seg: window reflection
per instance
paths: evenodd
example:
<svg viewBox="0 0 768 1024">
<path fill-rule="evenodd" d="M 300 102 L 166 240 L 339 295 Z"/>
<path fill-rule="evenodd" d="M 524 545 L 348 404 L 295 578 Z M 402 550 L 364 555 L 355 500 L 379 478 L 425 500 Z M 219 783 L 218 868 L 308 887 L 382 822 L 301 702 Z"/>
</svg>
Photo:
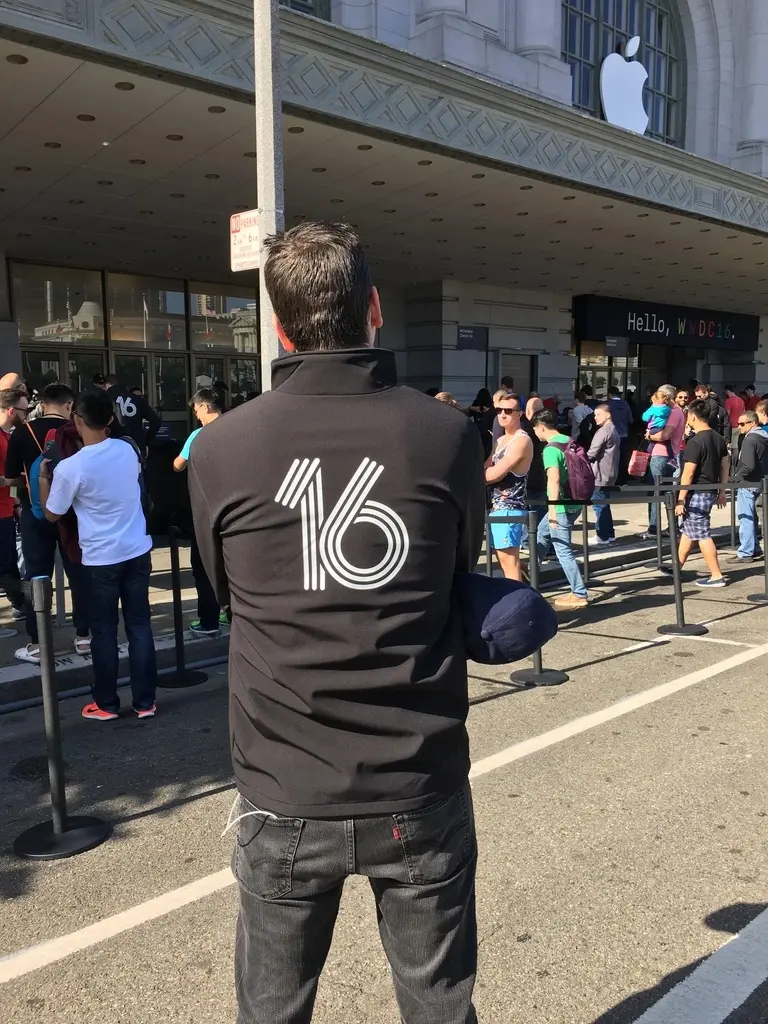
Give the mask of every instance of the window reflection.
<svg viewBox="0 0 768 1024">
<path fill-rule="evenodd" d="M 107 284 L 107 301 L 111 342 L 137 345 L 144 348 L 165 349 L 186 349 L 185 295 L 183 283 L 179 281 L 120 274 L 109 274 Z"/>
<path fill-rule="evenodd" d="M 197 350 L 225 350 L 244 353 L 258 353 L 258 315 L 255 292 L 251 289 L 240 289 L 236 287 L 192 282 L 190 286 L 190 324 L 192 347 Z"/>
<path fill-rule="evenodd" d="M 68 268 L 12 263 L 12 281 L 14 308 L 21 343 L 105 346 L 102 293 L 102 280 L 100 272 Z"/>
</svg>

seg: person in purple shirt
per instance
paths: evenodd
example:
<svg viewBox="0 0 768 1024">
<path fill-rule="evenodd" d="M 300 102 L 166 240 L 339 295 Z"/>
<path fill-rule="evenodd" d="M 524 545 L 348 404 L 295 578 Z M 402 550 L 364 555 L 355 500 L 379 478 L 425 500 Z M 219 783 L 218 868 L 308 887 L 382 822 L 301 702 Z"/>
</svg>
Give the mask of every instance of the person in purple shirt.
<svg viewBox="0 0 768 1024">
<path fill-rule="evenodd" d="M 686 424 L 685 413 L 675 404 L 676 388 L 666 383 L 656 390 L 664 395 L 671 412 L 663 431 L 647 435 L 649 441 L 653 442 L 651 449 L 651 457 L 646 480 L 652 485 L 666 477 L 678 477 L 681 471 L 679 455 Z M 641 536 L 645 540 L 655 538 L 658 525 L 656 519 L 656 505 L 652 502 L 649 506 L 649 529 Z M 670 450 L 673 454 L 673 463 L 670 459 Z"/>
</svg>

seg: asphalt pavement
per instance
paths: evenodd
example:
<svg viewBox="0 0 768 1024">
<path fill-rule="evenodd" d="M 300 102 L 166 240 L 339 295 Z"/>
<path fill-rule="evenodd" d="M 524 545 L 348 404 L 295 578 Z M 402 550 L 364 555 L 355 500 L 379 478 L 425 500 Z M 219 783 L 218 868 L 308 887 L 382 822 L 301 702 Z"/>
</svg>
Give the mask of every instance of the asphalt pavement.
<svg viewBox="0 0 768 1024">
<path fill-rule="evenodd" d="M 686 616 L 710 629 L 703 639 L 660 637 L 655 627 L 674 620 L 671 583 L 640 567 L 595 587 L 593 606 L 561 617 L 561 633 L 544 651 L 545 666 L 566 670 L 570 681 L 552 689 L 522 689 L 509 684 L 506 670 L 472 666 L 470 726 L 480 857 L 478 873 L 479 967 L 476 995 L 479 1020 L 501 1024 L 767 1024 L 768 1001 L 768 607 L 747 600 L 762 588 L 762 565 L 738 568 L 726 590 L 702 593 L 694 585 L 696 561 L 686 584 Z M 228 1024 L 235 1021 L 232 957 L 236 895 L 228 869 L 233 837 L 221 837 L 234 796 L 227 744 L 227 695 L 225 670 L 213 667 L 200 687 L 160 692 L 157 719 L 102 724 L 81 720 L 78 701 L 60 705 L 71 811 L 97 813 L 114 823 L 113 838 L 94 851 L 66 861 L 38 865 L 14 859 L 8 850 L 17 833 L 46 816 L 43 717 L 38 709 L 0 716 L 1 773 L 4 811 L 0 827 L 0 1020 L 5 1024 Z M 398 1017 L 367 882 L 355 878 L 347 885 L 332 950 L 321 982 L 315 1017 L 316 1024 L 394 1024 Z"/>
</svg>

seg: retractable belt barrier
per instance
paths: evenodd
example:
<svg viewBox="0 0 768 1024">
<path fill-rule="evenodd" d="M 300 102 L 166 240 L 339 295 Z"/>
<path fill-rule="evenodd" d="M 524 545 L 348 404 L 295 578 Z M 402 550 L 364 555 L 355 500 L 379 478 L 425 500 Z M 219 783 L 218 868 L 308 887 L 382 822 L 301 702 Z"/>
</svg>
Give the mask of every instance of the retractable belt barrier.
<svg viewBox="0 0 768 1024">
<path fill-rule="evenodd" d="M 529 505 L 539 507 L 565 503 L 582 509 L 583 578 L 586 586 L 590 579 L 587 509 L 591 507 L 609 506 L 615 504 L 654 504 L 656 508 L 656 566 L 662 572 L 664 558 L 661 518 L 661 503 L 666 507 L 670 542 L 671 572 L 673 581 L 676 620 L 674 624 L 660 626 L 657 631 L 663 635 L 701 636 L 709 632 L 704 626 L 686 623 L 685 619 L 681 569 L 678 551 L 678 531 L 675 513 L 675 495 L 681 490 L 710 492 L 723 490 L 730 494 L 731 516 L 731 546 L 736 546 L 736 511 L 735 492 L 744 489 L 754 491 L 758 487 L 753 483 L 738 483 L 731 481 L 716 487 L 706 484 L 687 485 L 671 484 L 655 481 L 652 487 L 645 488 L 636 485 L 612 488 L 613 493 L 610 497 L 585 501 L 569 499 L 530 500 Z M 486 513 L 485 533 L 486 537 L 486 575 L 493 576 L 493 556 L 491 524 L 519 522 L 525 515 L 528 527 L 529 572 L 530 584 L 534 589 L 539 590 L 539 565 L 536 538 L 539 518 L 534 510 L 519 510 L 503 514 L 495 511 L 492 518 Z M 567 681 L 566 673 L 542 669 L 541 649 L 533 655 L 533 668 L 514 671 L 510 677 L 512 681 L 531 686 L 552 685 Z M 768 527 L 768 477 L 764 477 L 761 484 L 762 525 L 764 536 Z M 749 600 L 756 603 L 768 603 L 768 557 L 764 561 L 764 593 L 749 596 Z"/>
<path fill-rule="evenodd" d="M 181 688 L 199 685 L 209 678 L 206 673 L 198 670 L 188 669 L 185 662 L 183 614 L 181 592 L 181 579 L 179 553 L 179 541 L 180 531 L 173 525 L 168 527 L 168 535 L 171 566 L 172 594 L 176 671 L 158 678 L 158 686 L 165 688 Z"/>
</svg>

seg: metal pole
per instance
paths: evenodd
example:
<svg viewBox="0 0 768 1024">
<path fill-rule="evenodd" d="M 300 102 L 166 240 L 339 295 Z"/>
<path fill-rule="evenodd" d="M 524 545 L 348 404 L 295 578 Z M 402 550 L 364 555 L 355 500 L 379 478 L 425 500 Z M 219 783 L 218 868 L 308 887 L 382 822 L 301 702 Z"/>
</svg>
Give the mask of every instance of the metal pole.
<svg viewBox="0 0 768 1024">
<path fill-rule="evenodd" d="M 672 625 L 663 625 L 658 627 L 657 632 L 664 635 L 700 636 L 708 633 L 707 627 L 695 624 L 685 624 L 681 569 L 679 558 L 677 532 L 677 525 L 675 517 L 675 491 L 668 491 L 665 497 L 669 530 L 676 616 L 676 623 Z M 661 523 L 660 518 L 657 522 L 657 531 L 661 530 Z"/>
<path fill-rule="evenodd" d="M 656 551 L 657 569 L 661 570 L 663 562 L 663 545 L 662 530 L 661 499 L 660 482 L 658 478 L 654 478 L 654 503 L 656 518 Z"/>
<path fill-rule="evenodd" d="M 730 545 L 733 549 L 737 547 L 737 543 L 736 539 L 737 535 L 736 526 L 736 503 L 737 491 L 731 487 L 729 494 L 730 496 Z"/>
<path fill-rule="evenodd" d="M 51 820 L 32 827 L 17 837 L 13 847 L 15 854 L 25 859 L 61 859 L 95 847 L 110 835 L 110 826 L 99 818 L 67 815 L 63 760 L 51 617 L 52 597 L 52 582 L 50 577 L 42 576 L 31 579 L 31 597 L 36 617 L 39 641 L 42 700 L 47 751 L 51 806 Z"/>
<path fill-rule="evenodd" d="M 532 654 L 533 669 L 522 669 L 514 671 L 510 674 L 510 681 L 525 686 L 545 686 L 558 685 L 567 681 L 569 677 L 566 673 L 558 670 L 543 670 L 541 648 Z M 536 540 L 538 523 L 535 510 L 528 510 L 529 547 L 529 577 L 531 589 L 538 590 L 539 584 L 539 567 Z"/>
<path fill-rule="evenodd" d="M 65 576 L 60 553 L 57 546 L 55 554 L 54 574 L 55 588 L 56 616 L 56 625 L 60 628 L 66 626 Z"/>
<path fill-rule="evenodd" d="M 285 227 L 281 85 L 280 78 L 280 29 L 278 0 L 253 0 L 254 60 L 257 195 L 262 269 L 266 254 L 263 243 L 266 236 L 283 231 Z M 263 270 L 259 272 L 261 383 L 262 392 L 271 388 L 271 363 L 281 354 L 279 341 L 272 322 L 272 304 L 266 289 Z"/>
<path fill-rule="evenodd" d="M 589 527 L 588 516 L 588 507 L 586 504 L 583 506 L 582 523 L 583 565 L 583 580 L 585 585 L 588 586 L 590 581 L 589 544 L 588 525 Z"/>
<path fill-rule="evenodd" d="M 486 574 L 490 579 L 493 575 L 493 570 L 491 544 L 491 536 L 490 523 L 486 512 L 485 531 L 486 563 Z"/>
<path fill-rule="evenodd" d="M 168 535 L 171 566 L 172 599 L 174 630 L 175 663 L 176 667 L 175 673 L 163 678 L 157 685 L 170 688 L 177 688 L 195 685 L 206 681 L 208 677 L 205 673 L 194 670 L 187 670 L 185 662 L 183 612 L 182 606 L 179 549 L 179 529 L 171 524 L 168 529 Z"/>
</svg>

